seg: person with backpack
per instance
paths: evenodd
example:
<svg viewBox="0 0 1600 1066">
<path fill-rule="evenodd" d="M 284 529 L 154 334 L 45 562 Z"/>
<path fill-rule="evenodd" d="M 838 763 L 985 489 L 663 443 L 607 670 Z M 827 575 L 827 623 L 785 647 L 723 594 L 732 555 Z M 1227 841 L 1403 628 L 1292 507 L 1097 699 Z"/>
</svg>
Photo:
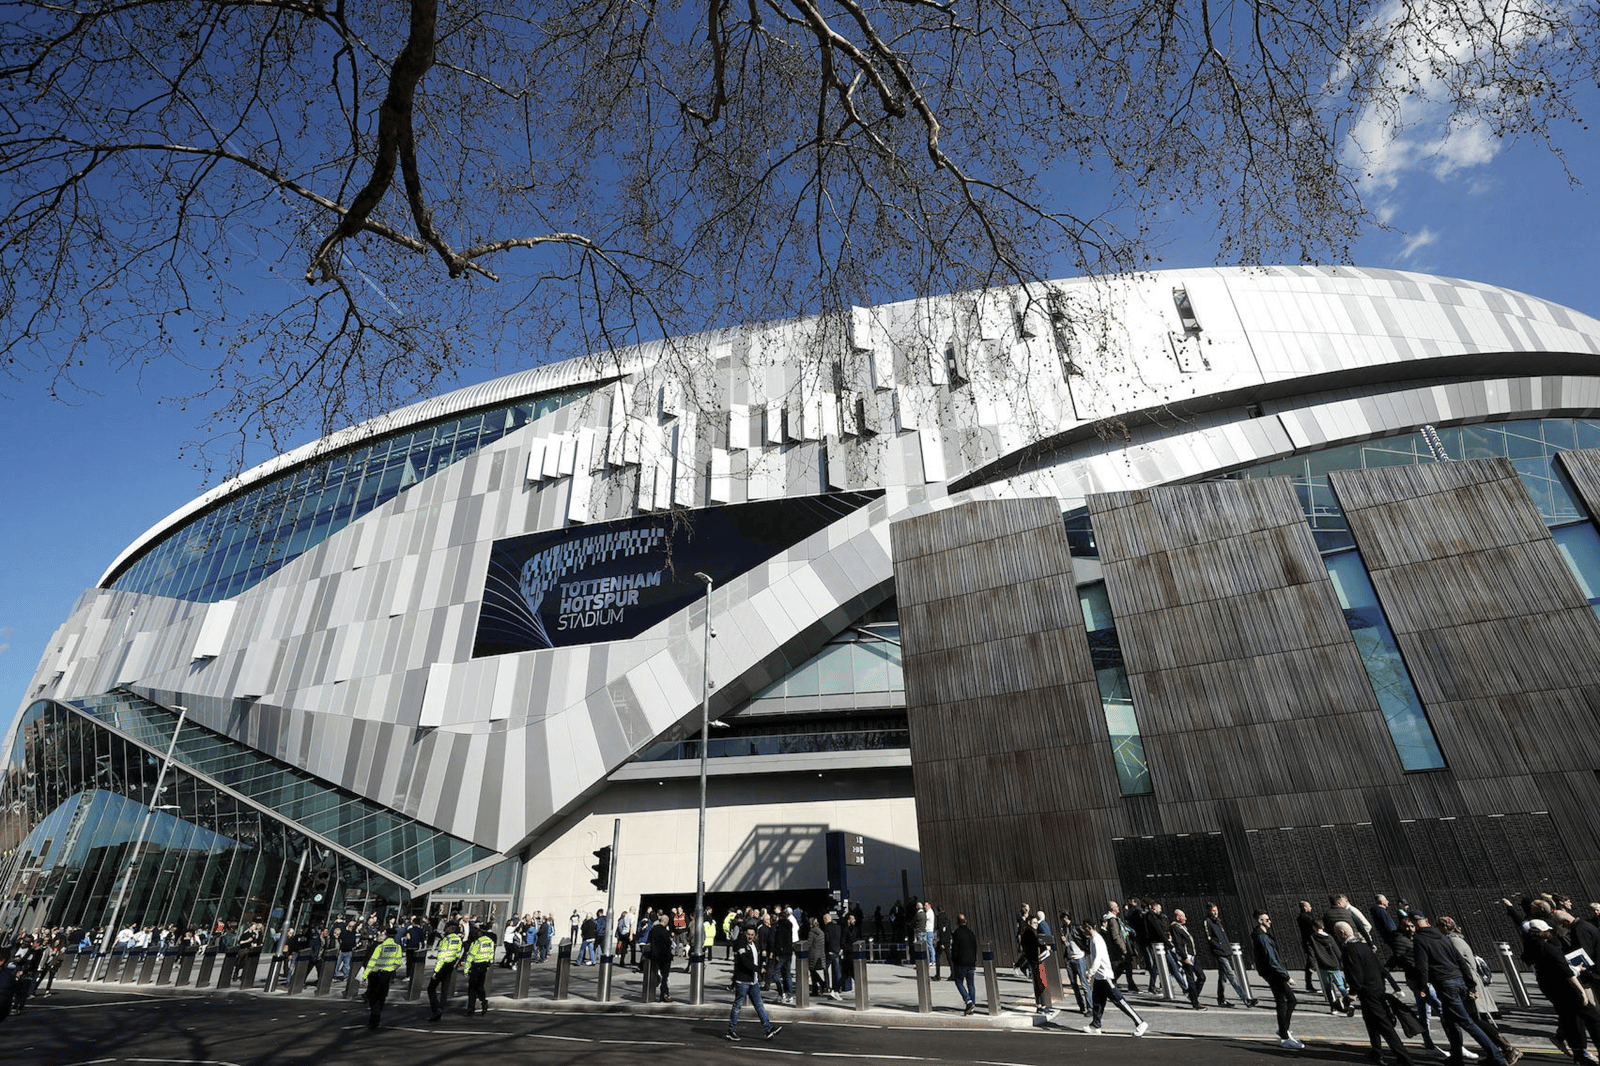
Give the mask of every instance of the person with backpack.
<svg viewBox="0 0 1600 1066">
<path fill-rule="evenodd" d="M 1111 899 L 1106 913 L 1102 916 L 1099 931 L 1106 948 L 1107 958 L 1112 969 L 1110 980 L 1114 986 L 1119 976 L 1126 974 L 1130 992 L 1139 993 L 1133 970 L 1133 960 L 1127 936 L 1127 929 L 1122 920 L 1120 904 Z"/>
</svg>

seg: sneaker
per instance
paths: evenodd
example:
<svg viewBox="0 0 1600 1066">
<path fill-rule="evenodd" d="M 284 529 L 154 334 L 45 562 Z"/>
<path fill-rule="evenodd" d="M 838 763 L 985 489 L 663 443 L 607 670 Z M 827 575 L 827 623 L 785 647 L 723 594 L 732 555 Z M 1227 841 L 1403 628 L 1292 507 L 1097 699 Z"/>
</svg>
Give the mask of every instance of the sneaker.
<svg viewBox="0 0 1600 1066">
<path fill-rule="evenodd" d="M 1081 1031 L 1087 1034 L 1094 1035 L 1103 1035 L 1103 1028 L 1092 1024 L 1082 1026 Z"/>
<path fill-rule="evenodd" d="M 1200 1011 L 1204 1011 L 1208 1009 L 1204 1004 L 1197 1002 L 1193 1003 L 1193 1009 Z"/>
<path fill-rule="evenodd" d="M 1467 1048 L 1463 1047 L 1461 1054 L 1463 1061 L 1468 1062 L 1478 1061 L 1480 1057 L 1479 1054 Z"/>
<path fill-rule="evenodd" d="M 1253 998 L 1248 1001 L 1247 1007 L 1254 1008 L 1260 1006 L 1260 1000 L 1256 998 Z"/>
<path fill-rule="evenodd" d="M 1136 1037 L 1141 1037 L 1149 1030 L 1149 1023 L 1142 1020 L 1134 1027 L 1133 1034 Z"/>
<path fill-rule="evenodd" d="M 965 1006 L 963 1013 L 964 1016 L 973 1014 L 976 1009 L 975 1003 L 969 1002 Z"/>
<path fill-rule="evenodd" d="M 1294 1050 L 1298 1050 L 1303 1049 L 1305 1045 L 1291 1035 L 1279 1041 L 1279 1046 L 1285 1049 Z"/>
<path fill-rule="evenodd" d="M 733 1042 L 738 1042 L 742 1039 L 737 1032 L 731 1029 L 724 1034 L 726 1040 Z"/>
<path fill-rule="evenodd" d="M 775 1024 L 765 1031 L 765 1039 L 770 1040 L 774 1038 L 782 1030 L 784 1026 Z"/>
</svg>

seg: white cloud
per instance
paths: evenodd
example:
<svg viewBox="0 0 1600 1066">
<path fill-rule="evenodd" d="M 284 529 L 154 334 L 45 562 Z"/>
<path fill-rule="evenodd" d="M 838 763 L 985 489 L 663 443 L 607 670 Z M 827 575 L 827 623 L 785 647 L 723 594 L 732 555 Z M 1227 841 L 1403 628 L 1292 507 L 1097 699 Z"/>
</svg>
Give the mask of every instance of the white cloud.
<svg viewBox="0 0 1600 1066">
<path fill-rule="evenodd" d="M 1345 162 L 1363 171 L 1376 215 L 1387 224 L 1394 211 L 1383 200 L 1409 175 L 1422 171 L 1441 181 L 1492 162 L 1502 146 L 1482 112 L 1495 110 L 1500 92 L 1492 76 L 1482 80 L 1469 76 L 1450 84 L 1451 73 L 1494 71 L 1497 58 L 1487 53 L 1480 18 L 1494 15 L 1501 55 L 1554 46 L 1550 34 L 1568 0 L 1498 0 L 1488 11 L 1426 0 L 1403 3 L 1391 0 L 1363 28 L 1352 50 L 1370 54 L 1381 40 L 1381 58 L 1365 66 L 1371 98 L 1354 117 L 1342 149 Z M 1336 67 L 1328 87 L 1331 96 L 1342 97 L 1354 81 L 1349 65 Z"/>
<path fill-rule="evenodd" d="M 1411 259 L 1415 253 L 1428 246 L 1437 242 L 1439 236 L 1429 227 L 1424 227 L 1421 231 L 1412 236 L 1404 245 L 1401 252 L 1401 257 L 1407 260 Z"/>
</svg>

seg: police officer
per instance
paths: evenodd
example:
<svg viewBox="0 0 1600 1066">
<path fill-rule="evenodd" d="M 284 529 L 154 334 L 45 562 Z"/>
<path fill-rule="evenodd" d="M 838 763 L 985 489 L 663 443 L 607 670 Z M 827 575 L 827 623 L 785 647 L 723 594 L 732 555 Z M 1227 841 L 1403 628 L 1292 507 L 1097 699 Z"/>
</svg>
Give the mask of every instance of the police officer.
<svg viewBox="0 0 1600 1066">
<path fill-rule="evenodd" d="M 486 989 L 489 966 L 493 963 L 495 948 L 495 936 L 488 928 L 481 928 L 467 949 L 466 960 L 469 967 L 468 1014 L 474 1013 L 475 1004 L 481 1004 L 481 1012 L 486 1014 L 488 1009 Z"/>
<path fill-rule="evenodd" d="M 404 963 L 405 954 L 390 928 L 373 952 L 358 978 L 367 981 L 366 998 L 370 1009 L 368 1029 L 377 1029 L 395 971 Z"/>
<path fill-rule="evenodd" d="M 452 921 L 446 925 L 444 934 L 437 945 L 436 968 L 430 980 L 427 990 L 432 1012 L 430 1020 L 438 1022 L 441 1018 L 449 982 L 463 953 L 464 946 L 458 923 Z"/>
</svg>

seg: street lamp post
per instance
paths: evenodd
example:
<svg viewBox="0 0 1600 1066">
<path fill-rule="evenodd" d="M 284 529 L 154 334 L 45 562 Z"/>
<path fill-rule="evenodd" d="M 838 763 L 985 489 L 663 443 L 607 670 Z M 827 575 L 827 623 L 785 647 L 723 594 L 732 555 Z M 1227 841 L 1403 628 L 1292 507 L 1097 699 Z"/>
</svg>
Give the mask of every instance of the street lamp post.
<svg viewBox="0 0 1600 1066">
<path fill-rule="evenodd" d="M 159 803 L 164 787 L 164 779 L 170 767 L 177 742 L 186 718 L 187 710 L 186 706 L 176 706 L 179 715 L 134 844 L 130 852 L 121 883 L 101 944 L 100 958 L 91 979 L 98 979 L 105 974 L 98 969 L 100 962 L 109 958 L 109 948 L 113 946 L 121 913 L 133 876 L 133 871 L 143 845 L 154 812 L 159 809 L 179 809 L 178 805 L 163 805 Z"/>
<path fill-rule="evenodd" d="M 696 898 L 694 914 L 690 924 L 692 950 L 695 956 L 701 956 L 704 966 L 704 917 L 707 787 L 707 754 L 709 735 L 709 651 L 712 632 L 710 599 L 714 584 L 713 578 L 704 572 L 695 572 L 694 577 L 704 582 L 706 588 L 704 625 L 699 776 L 698 833 L 696 879 Z M 693 1001 L 698 1004 L 703 1000 L 703 971 Z"/>
</svg>

